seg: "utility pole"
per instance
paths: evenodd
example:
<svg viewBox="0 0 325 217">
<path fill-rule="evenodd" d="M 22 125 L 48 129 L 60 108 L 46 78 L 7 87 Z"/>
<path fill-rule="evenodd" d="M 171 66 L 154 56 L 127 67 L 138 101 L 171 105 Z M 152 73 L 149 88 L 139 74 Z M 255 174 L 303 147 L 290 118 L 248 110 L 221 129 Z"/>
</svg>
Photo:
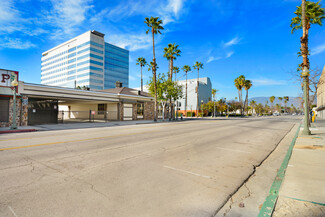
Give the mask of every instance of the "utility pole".
<svg viewBox="0 0 325 217">
<path fill-rule="evenodd" d="M 17 129 L 16 116 L 16 107 L 17 109 L 16 102 L 16 95 L 18 83 L 17 80 L 17 76 L 15 76 L 13 82 L 12 80 L 11 85 L 13 88 L 13 115 L 12 124 L 10 128 L 12 130 L 13 130 Z"/>
</svg>

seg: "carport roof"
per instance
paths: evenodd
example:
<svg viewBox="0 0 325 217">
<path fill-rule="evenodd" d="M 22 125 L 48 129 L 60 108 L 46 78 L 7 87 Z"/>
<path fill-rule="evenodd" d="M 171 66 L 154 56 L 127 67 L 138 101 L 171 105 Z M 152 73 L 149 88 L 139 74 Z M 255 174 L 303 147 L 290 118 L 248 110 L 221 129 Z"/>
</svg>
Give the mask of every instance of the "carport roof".
<svg viewBox="0 0 325 217">
<path fill-rule="evenodd" d="M 102 91 L 96 90 L 98 91 L 78 90 L 79 89 L 61 87 L 36 84 L 26 83 L 19 80 L 18 93 L 30 97 L 39 97 L 60 99 L 83 100 L 108 101 L 113 102 L 133 100 L 151 101 L 154 99 L 147 93 L 142 92 L 139 94 L 137 90 L 129 88 L 122 88 L 110 89 Z"/>
</svg>

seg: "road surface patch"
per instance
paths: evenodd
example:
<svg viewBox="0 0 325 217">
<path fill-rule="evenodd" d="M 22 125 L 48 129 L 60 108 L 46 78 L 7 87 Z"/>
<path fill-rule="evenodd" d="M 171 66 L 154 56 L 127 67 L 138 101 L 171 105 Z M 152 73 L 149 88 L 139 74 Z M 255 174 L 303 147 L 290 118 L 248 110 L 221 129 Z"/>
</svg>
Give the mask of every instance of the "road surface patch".
<svg viewBox="0 0 325 217">
<path fill-rule="evenodd" d="M 199 174 L 184 170 L 175 168 L 174 167 L 166 166 L 166 165 L 163 167 L 170 169 L 177 171 L 178 171 L 189 174 L 205 178 L 210 179 L 212 178 L 209 176 L 207 176 Z"/>
</svg>

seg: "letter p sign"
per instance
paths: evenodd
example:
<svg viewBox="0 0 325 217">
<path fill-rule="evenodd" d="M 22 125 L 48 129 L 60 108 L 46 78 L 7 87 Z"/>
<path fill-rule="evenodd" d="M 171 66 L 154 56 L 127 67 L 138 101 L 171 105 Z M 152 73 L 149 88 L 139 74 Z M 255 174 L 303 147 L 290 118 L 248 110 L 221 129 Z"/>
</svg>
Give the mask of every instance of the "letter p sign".
<svg viewBox="0 0 325 217">
<path fill-rule="evenodd" d="M 8 81 L 10 79 L 10 75 L 8 74 L 2 74 L 2 78 L 1 82 L 5 83 L 7 79 Z"/>
</svg>

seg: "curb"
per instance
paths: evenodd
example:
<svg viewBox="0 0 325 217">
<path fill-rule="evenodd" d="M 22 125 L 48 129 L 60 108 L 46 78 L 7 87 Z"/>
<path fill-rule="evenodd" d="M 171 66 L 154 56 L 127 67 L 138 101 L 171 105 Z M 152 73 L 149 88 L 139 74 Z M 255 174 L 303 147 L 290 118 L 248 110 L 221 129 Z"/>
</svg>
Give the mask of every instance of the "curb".
<svg viewBox="0 0 325 217">
<path fill-rule="evenodd" d="M 287 166 L 289 161 L 291 157 L 292 151 L 297 138 L 301 127 L 301 124 L 300 124 L 294 137 L 289 147 L 285 157 L 277 173 L 277 175 L 270 189 L 269 194 L 266 198 L 260 211 L 258 217 L 263 217 L 272 216 L 274 209 L 275 205 L 277 201 L 280 188 L 283 181 Z"/>
<path fill-rule="evenodd" d="M 27 132 L 34 132 L 37 130 L 35 129 L 23 129 L 19 130 L 6 130 L 0 131 L 0 134 L 10 133 L 14 133 Z"/>
</svg>

